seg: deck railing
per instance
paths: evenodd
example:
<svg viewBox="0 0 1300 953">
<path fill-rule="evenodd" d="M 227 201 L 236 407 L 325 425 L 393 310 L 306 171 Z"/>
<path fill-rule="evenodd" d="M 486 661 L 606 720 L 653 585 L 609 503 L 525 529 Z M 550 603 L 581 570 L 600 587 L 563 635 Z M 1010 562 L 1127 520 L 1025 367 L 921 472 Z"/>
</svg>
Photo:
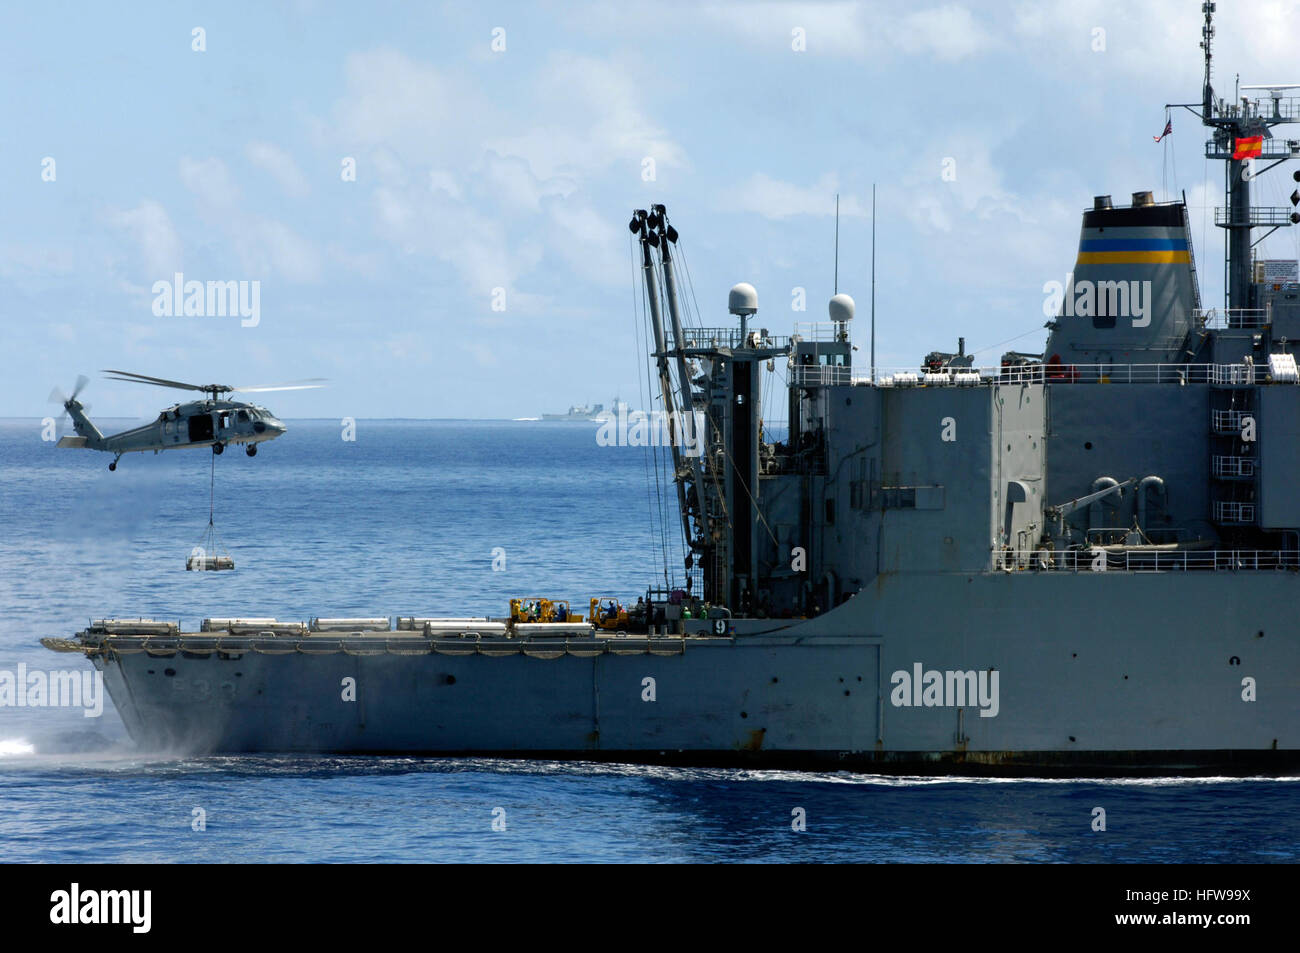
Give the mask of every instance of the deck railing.
<svg viewBox="0 0 1300 953">
<path fill-rule="evenodd" d="M 1300 551 L 1286 550 L 1132 550 L 1112 551 L 1094 549 L 1058 551 L 1038 550 L 1003 550 L 1002 568 L 1024 571 L 1081 572 L 1177 572 L 1300 571 Z"/>
<path fill-rule="evenodd" d="M 1194 309 L 1192 313 L 1193 321 L 1197 327 L 1214 330 L 1223 330 L 1231 328 L 1261 328 L 1271 324 L 1271 307 L 1256 309 L 1241 308 L 1229 309 L 1212 308 L 1206 309 Z"/>
<path fill-rule="evenodd" d="M 788 349 L 791 345 L 791 336 L 766 333 L 765 329 L 750 327 L 743 336 L 739 327 L 710 327 L 706 328 L 685 328 L 682 335 L 684 347 L 688 350 L 723 348 L 737 349 L 742 347 Z"/>
<path fill-rule="evenodd" d="M 1268 367 L 1264 364 L 1028 364 L 918 372 L 916 368 L 877 370 L 876 382 L 880 386 L 958 386 L 971 383 L 1049 383 L 1056 384 L 1079 383 L 1255 384 L 1268 382 Z M 852 377 L 852 383 L 871 384 L 871 376 L 860 374 Z M 835 382 L 849 383 L 837 373 Z"/>
</svg>

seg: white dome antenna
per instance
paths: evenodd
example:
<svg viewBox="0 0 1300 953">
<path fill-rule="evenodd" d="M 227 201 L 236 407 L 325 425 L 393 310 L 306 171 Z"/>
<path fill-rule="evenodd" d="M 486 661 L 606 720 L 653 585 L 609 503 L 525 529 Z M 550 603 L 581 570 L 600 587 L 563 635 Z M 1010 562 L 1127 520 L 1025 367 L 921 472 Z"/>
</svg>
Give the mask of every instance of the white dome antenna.
<svg viewBox="0 0 1300 953">
<path fill-rule="evenodd" d="M 758 309 L 758 301 L 756 289 L 749 283 L 742 282 L 735 285 L 730 289 L 728 306 L 731 314 L 739 316 L 747 316 L 756 313 Z"/>
<path fill-rule="evenodd" d="M 855 313 L 855 303 L 853 298 L 847 294 L 840 293 L 833 296 L 829 302 L 829 315 L 831 320 L 837 324 L 842 324 L 852 320 Z"/>
</svg>

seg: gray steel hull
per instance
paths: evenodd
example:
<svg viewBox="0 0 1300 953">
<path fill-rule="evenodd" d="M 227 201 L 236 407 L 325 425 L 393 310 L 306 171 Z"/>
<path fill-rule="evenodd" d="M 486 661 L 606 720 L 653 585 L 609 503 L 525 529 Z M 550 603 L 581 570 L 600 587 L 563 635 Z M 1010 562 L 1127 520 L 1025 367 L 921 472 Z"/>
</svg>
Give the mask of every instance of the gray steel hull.
<svg viewBox="0 0 1300 953">
<path fill-rule="evenodd" d="M 127 655 L 96 659 L 130 734 L 144 749 L 187 752 L 413 753 L 823 767 L 828 764 L 873 770 L 998 770 L 1070 773 L 1185 770 L 1290 770 L 1300 765 L 1300 639 L 1294 619 L 1300 577 L 1290 572 L 1182 573 L 1017 573 L 881 576 L 849 602 L 818 618 L 728 639 L 687 639 L 682 654 L 539 658 L 522 655 L 246 654 L 239 658 Z M 997 672 L 997 714 L 983 717 L 974 697 L 962 704 L 900 705 L 893 672 L 912 672 L 918 663 L 925 669 Z M 355 679 L 355 701 L 343 699 L 348 678 Z M 1243 683 L 1254 679 L 1254 701 Z"/>
</svg>

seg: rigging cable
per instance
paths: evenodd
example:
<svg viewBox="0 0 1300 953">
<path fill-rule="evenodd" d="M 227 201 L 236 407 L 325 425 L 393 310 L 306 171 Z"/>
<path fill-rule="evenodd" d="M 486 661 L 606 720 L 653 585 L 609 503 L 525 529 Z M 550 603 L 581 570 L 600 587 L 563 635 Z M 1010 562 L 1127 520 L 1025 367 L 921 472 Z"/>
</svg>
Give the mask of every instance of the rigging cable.
<svg viewBox="0 0 1300 953">
<path fill-rule="evenodd" d="M 663 319 L 663 312 L 668 309 L 667 283 L 662 267 L 661 260 L 655 260 L 652 255 L 652 269 L 656 283 L 660 293 L 661 309 L 661 322 Z M 664 470 L 671 466 L 673 470 L 674 486 L 679 477 L 676 471 L 676 461 L 671 451 L 661 454 L 659 446 L 655 442 L 654 451 L 658 467 Z M 690 547 L 688 515 L 681 512 L 678 504 L 678 520 L 683 526 L 683 542 L 684 550 Z M 665 325 L 663 330 L 666 347 L 671 339 L 673 348 L 683 346 L 677 340 L 670 325 Z M 670 400 L 675 400 L 675 394 L 660 394 L 660 401 L 666 413 Z M 675 493 L 665 504 L 666 507 L 672 507 L 677 501 L 677 497 Z M 671 365 L 668 374 L 668 386 L 673 386 Z M 670 587 L 675 587 L 675 568 L 672 581 L 668 583 Z M 667 537 L 665 543 L 665 557 L 667 560 Z"/>
<path fill-rule="evenodd" d="M 976 349 L 970 351 L 968 355 L 973 356 L 986 351 L 995 350 L 1035 333 L 1042 331 L 1043 327 L 1038 325 L 1033 328 L 1016 336 L 995 344 Z"/>
</svg>

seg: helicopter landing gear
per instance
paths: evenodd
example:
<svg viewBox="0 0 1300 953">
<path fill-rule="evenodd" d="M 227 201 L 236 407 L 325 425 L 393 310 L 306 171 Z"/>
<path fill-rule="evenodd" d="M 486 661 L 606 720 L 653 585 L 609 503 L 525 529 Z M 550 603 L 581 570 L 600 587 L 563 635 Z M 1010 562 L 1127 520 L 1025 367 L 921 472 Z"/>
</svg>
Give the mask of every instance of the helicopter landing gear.
<svg viewBox="0 0 1300 953">
<path fill-rule="evenodd" d="M 223 453 L 225 448 L 223 443 L 217 442 L 212 445 L 213 454 L 219 455 Z"/>
<path fill-rule="evenodd" d="M 111 471 L 115 471 L 117 467 L 117 464 L 120 459 L 120 454 L 115 457 L 115 458 L 109 465 L 108 469 Z"/>
<path fill-rule="evenodd" d="M 247 456 L 252 457 L 257 454 L 257 448 L 256 444 L 251 444 L 246 447 L 246 452 Z"/>
</svg>

